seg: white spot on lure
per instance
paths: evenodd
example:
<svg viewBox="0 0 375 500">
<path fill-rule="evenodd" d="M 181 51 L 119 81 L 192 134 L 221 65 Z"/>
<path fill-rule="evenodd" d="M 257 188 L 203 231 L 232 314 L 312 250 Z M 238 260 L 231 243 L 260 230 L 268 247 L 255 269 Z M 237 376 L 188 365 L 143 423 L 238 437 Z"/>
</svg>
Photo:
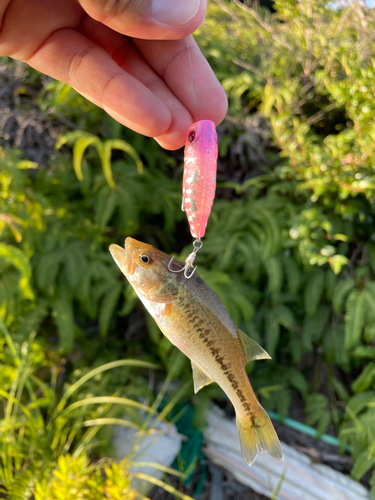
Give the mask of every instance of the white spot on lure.
<svg viewBox="0 0 375 500">
<path fill-rule="evenodd" d="M 191 164 L 196 165 L 198 161 L 197 158 L 193 157 L 195 158 L 189 158 L 187 162 L 184 164 Z"/>
</svg>

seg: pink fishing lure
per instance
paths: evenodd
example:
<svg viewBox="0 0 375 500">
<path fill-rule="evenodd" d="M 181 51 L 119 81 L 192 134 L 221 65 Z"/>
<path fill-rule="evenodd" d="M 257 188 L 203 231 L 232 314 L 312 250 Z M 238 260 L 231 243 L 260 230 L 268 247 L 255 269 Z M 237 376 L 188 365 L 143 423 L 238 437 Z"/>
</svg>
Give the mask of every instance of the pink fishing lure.
<svg viewBox="0 0 375 500">
<path fill-rule="evenodd" d="M 204 236 L 207 223 L 215 196 L 216 182 L 217 158 L 218 154 L 217 139 L 217 134 L 215 128 L 215 124 L 209 120 L 203 120 L 195 123 L 190 127 L 187 136 L 185 147 L 184 163 L 182 209 L 186 212 L 190 228 L 191 233 L 194 238 L 201 238 Z"/>
</svg>

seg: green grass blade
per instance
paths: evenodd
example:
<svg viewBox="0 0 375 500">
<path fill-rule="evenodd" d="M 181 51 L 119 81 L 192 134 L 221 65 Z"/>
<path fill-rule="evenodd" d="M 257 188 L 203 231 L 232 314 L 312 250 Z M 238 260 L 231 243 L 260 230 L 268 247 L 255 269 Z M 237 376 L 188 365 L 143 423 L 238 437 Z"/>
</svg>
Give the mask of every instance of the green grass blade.
<svg viewBox="0 0 375 500">
<path fill-rule="evenodd" d="M 93 397 L 78 401 L 68 406 L 62 413 L 63 416 L 65 416 L 72 411 L 79 408 L 93 404 L 106 404 L 106 403 L 119 405 L 122 406 L 127 406 L 143 410 L 150 414 L 157 415 L 158 413 L 157 411 L 144 404 L 135 401 L 130 399 L 114 396 L 101 396 L 97 397 Z"/>
<path fill-rule="evenodd" d="M 172 486 L 163 481 L 143 473 L 139 472 L 132 474 L 133 476 L 151 483 L 162 488 L 166 491 L 177 497 L 182 499 L 183 500 L 194 500 L 193 498 L 179 491 Z"/>
<path fill-rule="evenodd" d="M 119 418 L 114 418 L 108 417 L 106 418 L 99 418 L 87 420 L 83 422 L 83 426 L 86 427 L 98 426 L 107 425 L 119 425 L 127 427 L 132 427 L 138 430 L 140 429 L 140 426 L 131 421 Z"/>
<path fill-rule="evenodd" d="M 107 363 L 96 368 L 92 370 L 88 373 L 82 377 L 76 382 L 65 392 L 59 405 L 59 410 L 61 410 L 65 405 L 66 400 L 80 387 L 87 381 L 99 374 L 105 371 L 116 368 L 125 366 L 154 369 L 159 369 L 160 367 L 156 364 L 144 361 L 136 360 L 124 360 L 124 359 Z"/>
<path fill-rule="evenodd" d="M 146 462 L 148 461 L 142 462 L 135 461 L 130 463 L 132 466 L 141 467 L 151 467 L 156 469 L 162 472 L 182 478 L 186 477 L 186 473 L 181 472 L 174 469 L 155 462 Z"/>
</svg>

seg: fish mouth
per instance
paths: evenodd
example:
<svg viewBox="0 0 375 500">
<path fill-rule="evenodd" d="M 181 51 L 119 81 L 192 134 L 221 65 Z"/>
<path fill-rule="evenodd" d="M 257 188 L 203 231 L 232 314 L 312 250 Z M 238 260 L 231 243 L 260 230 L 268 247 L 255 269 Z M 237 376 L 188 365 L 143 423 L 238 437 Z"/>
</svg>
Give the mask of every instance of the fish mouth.
<svg viewBox="0 0 375 500">
<path fill-rule="evenodd" d="M 135 270 L 135 266 L 134 265 L 135 259 L 131 258 L 134 251 L 133 238 L 127 237 L 125 241 L 125 249 L 119 246 L 114 244 L 110 245 L 109 249 L 113 258 L 118 266 L 125 275 L 129 276 L 133 274 Z"/>
<path fill-rule="evenodd" d="M 125 263 L 127 270 L 127 275 L 131 275 L 134 274 L 135 268 L 135 261 L 136 263 L 135 255 L 133 255 L 135 251 L 134 244 L 135 240 L 131 237 L 127 237 L 125 240 Z"/>
</svg>

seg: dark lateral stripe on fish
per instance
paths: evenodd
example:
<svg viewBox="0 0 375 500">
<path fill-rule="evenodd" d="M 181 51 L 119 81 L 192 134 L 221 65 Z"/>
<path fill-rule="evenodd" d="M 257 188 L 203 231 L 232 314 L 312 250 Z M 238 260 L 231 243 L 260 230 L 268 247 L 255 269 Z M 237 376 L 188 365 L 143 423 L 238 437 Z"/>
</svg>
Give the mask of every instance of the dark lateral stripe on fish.
<svg viewBox="0 0 375 500">
<path fill-rule="evenodd" d="M 198 317 L 196 313 L 192 309 L 189 303 L 181 298 L 176 299 L 176 306 L 182 308 L 185 313 L 190 317 L 189 321 L 194 330 L 197 332 L 199 337 L 208 348 L 212 356 L 219 365 L 221 369 L 227 377 L 233 389 L 235 390 L 238 397 L 241 402 L 243 408 L 250 417 L 252 416 L 251 405 L 247 402 L 245 397 L 239 386 L 239 384 L 233 373 L 230 372 L 230 366 L 224 363 L 224 357 L 218 355 L 222 352 L 220 348 L 214 346 L 214 341 L 210 339 L 210 331 L 207 327 L 207 320 Z"/>
</svg>

